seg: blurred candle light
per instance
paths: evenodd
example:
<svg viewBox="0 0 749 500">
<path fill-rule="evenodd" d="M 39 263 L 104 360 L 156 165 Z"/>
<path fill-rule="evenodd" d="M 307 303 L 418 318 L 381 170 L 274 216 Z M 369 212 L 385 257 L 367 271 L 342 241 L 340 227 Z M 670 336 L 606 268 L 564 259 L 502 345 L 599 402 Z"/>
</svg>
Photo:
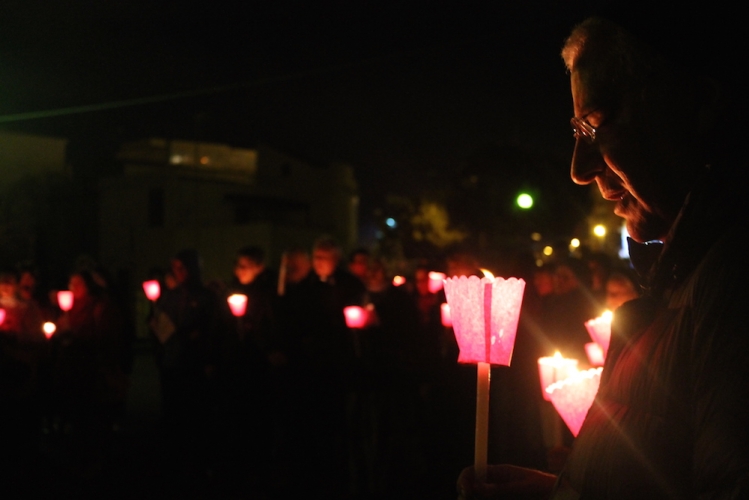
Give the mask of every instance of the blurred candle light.
<svg viewBox="0 0 749 500">
<path fill-rule="evenodd" d="M 452 320 L 449 303 L 442 303 L 440 307 L 441 317 L 441 322 L 444 327 L 452 327 Z"/>
<path fill-rule="evenodd" d="M 553 356 L 542 357 L 538 359 L 539 376 L 540 380 L 542 393 L 545 400 L 550 401 L 550 397 L 546 390 L 549 386 L 558 381 L 564 379 L 577 372 L 578 360 L 574 359 L 564 358 L 558 350 Z"/>
<path fill-rule="evenodd" d="M 393 277 L 393 282 L 392 280 L 393 285 L 397 287 L 402 285 L 406 283 L 406 278 L 402 276 L 398 275 Z"/>
<path fill-rule="evenodd" d="M 359 306 L 353 305 L 345 307 L 343 311 L 344 313 L 346 324 L 349 328 L 359 329 L 364 328 L 367 322 L 368 314 L 367 310 Z"/>
<path fill-rule="evenodd" d="M 63 291 L 58 291 L 57 294 L 58 305 L 61 310 L 67 312 L 71 310 L 73 306 L 74 301 L 73 292 L 65 290 Z"/>
<path fill-rule="evenodd" d="M 51 322 L 45 322 L 42 326 L 42 330 L 46 338 L 49 339 L 53 336 L 56 331 L 56 327 L 55 323 Z"/>
<path fill-rule="evenodd" d="M 4 321 L 6 316 L 6 312 L 5 309 L 1 308 L 0 309 L 0 324 L 1 326 Z"/>
<path fill-rule="evenodd" d="M 574 436 L 577 436 L 598 391 L 602 367 L 577 372 L 568 378 L 554 383 L 546 389 L 555 408 Z"/>
<path fill-rule="evenodd" d="M 597 318 L 591 319 L 585 322 L 585 326 L 592 340 L 598 344 L 602 348 L 604 360 L 609 347 L 611 334 L 611 324 L 613 315 L 612 312 L 607 310 L 602 315 Z"/>
<path fill-rule="evenodd" d="M 490 364 L 510 366 L 525 283 L 522 279 L 484 278 L 460 276 L 444 280 L 445 291 L 451 314 L 453 327 L 459 348 L 459 363 L 477 363 L 477 389 L 474 469 L 478 480 L 483 481 L 486 477 L 488 446 L 488 429 Z"/>
<path fill-rule="evenodd" d="M 588 359 L 591 366 L 596 367 L 601 366 L 605 363 L 605 358 L 603 350 L 599 344 L 595 342 L 590 342 L 585 344 L 585 348 Z"/>
<path fill-rule="evenodd" d="M 428 282 L 428 290 L 432 293 L 437 293 L 442 290 L 445 278 L 445 274 L 440 272 L 435 272 L 433 271 L 428 274 L 429 281 Z"/>
<path fill-rule="evenodd" d="M 158 300 L 160 296 L 160 284 L 158 280 L 149 280 L 142 283 L 143 290 L 146 296 L 149 300 L 154 302 Z"/>
<path fill-rule="evenodd" d="M 247 303 L 248 299 L 246 295 L 242 294 L 233 294 L 227 297 L 227 302 L 233 315 L 236 317 L 240 317 L 244 316 L 247 307 Z"/>
</svg>

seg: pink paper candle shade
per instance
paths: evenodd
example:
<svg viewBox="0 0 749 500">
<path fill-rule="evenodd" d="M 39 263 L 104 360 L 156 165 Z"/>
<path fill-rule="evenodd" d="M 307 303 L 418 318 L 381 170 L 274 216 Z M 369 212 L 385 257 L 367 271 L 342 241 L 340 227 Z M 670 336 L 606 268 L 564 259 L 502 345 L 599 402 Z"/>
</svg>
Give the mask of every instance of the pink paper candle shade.
<svg viewBox="0 0 749 500">
<path fill-rule="evenodd" d="M 243 294 L 233 294 L 226 298 L 230 309 L 232 313 L 235 317 L 239 317 L 244 316 L 247 306 L 247 296 Z"/>
<path fill-rule="evenodd" d="M 449 303 L 442 303 L 440 307 L 441 319 L 441 324 L 447 328 L 452 327 L 452 320 Z"/>
<path fill-rule="evenodd" d="M 542 393 L 545 400 L 550 402 L 550 397 L 546 389 L 555 382 L 562 380 L 572 375 L 577 372 L 578 360 L 574 359 L 565 358 L 557 351 L 554 356 L 543 357 L 538 359 L 539 375 Z"/>
<path fill-rule="evenodd" d="M 158 280 L 149 280 L 142 283 L 144 292 L 147 298 L 151 301 L 155 301 L 159 299 L 160 295 L 160 285 Z"/>
<path fill-rule="evenodd" d="M 607 354 L 610 341 L 611 333 L 612 311 L 605 311 L 602 315 L 597 318 L 591 319 L 585 322 L 585 326 L 592 340 L 601 346 L 604 356 Z"/>
<path fill-rule="evenodd" d="M 605 361 L 605 357 L 604 352 L 602 348 L 598 343 L 594 342 L 590 342 L 585 344 L 585 349 L 588 360 L 591 366 L 595 367 L 602 366 Z"/>
<path fill-rule="evenodd" d="M 71 310 L 73 306 L 74 298 L 72 291 L 58 291 L 57 294 L 58 305 L 61 310 L 67 312 Z"/>
<path fill-rule="evenodd" d="M 0 326 L 5 321 L 6 313 L 5 309 L 0 308 Z"/>
<path fill-rule="evenodd" d="M 429 292 L 435 294 L 439 292 L 443 287 L 444 281 L 446 277 L 444 273 L 431 271 L 428 275 L 428 288 Z"/>
<path fill-rule="evenodd" d="M 598 391 L 602 369 L 598 367 L 576 373 L 566 379 L 556 382 L 546 389 L 555 408 L 574 436 L 577 436 Z"/>
<path fill-rule="evenodd" d="M 364 328 L 367 322 L 368 314 L 367 310 L 359 306 L 347 306 L 343 310 L 345 318 L 346 324 L 349 328 L 353 328 L 358 329 Z"/>
<path fill-rule="evenodd" d="M 498 365 L 510 365 L 515 339 L 525 283 L 522 279 L 512 278 L 498 278 L 494 279 L 462 276 L 445 279 L 445 291 L 451 314 L 453 327 L 459 347 L 459 363 L 476 363 L 483 362 Z"/>
</svg>

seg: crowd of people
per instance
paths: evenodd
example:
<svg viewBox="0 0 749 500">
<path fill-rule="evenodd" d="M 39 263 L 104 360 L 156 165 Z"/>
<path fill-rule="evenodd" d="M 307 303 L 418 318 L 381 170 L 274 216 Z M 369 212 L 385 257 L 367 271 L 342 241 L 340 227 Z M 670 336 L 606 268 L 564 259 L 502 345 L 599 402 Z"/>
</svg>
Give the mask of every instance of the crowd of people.
<svg viewBox="0 0 749 500">
<path fill-rule="evenodd" d="M 161 416 L 153 446 L 163 458 L 163 477 L 210 480 L 231 491 L 286 498 L 312 491 L 334 498 L 371 498 L 432 488 L 432 497 L 452 496 L 455 477 L 472 454 L 475 369 L 457 364 L 457 346 L 452 330 L 442 325 L 440 311 L 445 293 L 430 291 L 429 272 L 438 268 L 449 276 L 482 275 L 478 261 L 468 252 L 452 252 L 441 263 L 415 263 L 405 282 L 395 282 L 385 263 L 363 247 L 345 257 L 334 239 L 322 237 L 310 249 L 293 248 L 283 253 L 280 269 L 271 269 L 261 246 L 248 246 L 237 251 L 230 281 L 205 283 L 198 252 L 181 250 L 163 270 L 153 270 L 161 290 L 148 315 L 149 344 L 159 377 Z M 88 480 L 100 473 L 112 452 L 112 442 L 127 416 L 126 404 L 133 364 L 134 333 L 123 302 L 103 270 L 86 261 L 69 275 L 70 308 L 58 303 L 56 291 L 38 290 L 36 271 L 29 265 L 0 274 L 0 306 L 6 313 L 0 328 L 2 383 L 9 439 L 17 445 L 4 455 L 16 465 L 43 453 L 51 460 L 65 460 L 72 475 Z M 543 439 L 544 408 L 537 377 L 536 357 L 590 341 L 582 324 L 606 307 L 606 289 L 628 274 L 626 268 L 615 273 L 611 261 L 592 256 L 585 260 L 568 258 L 517 276 L 529 281 L 512 369 L 496 368 L 493 399 L 492 455 L 549 470 L 555 465 L 547 461 L 551 448 L 565 444 Z M 342 310 L 352 304 L 368 310 L 367 323 L 358 328 L 348 327 Z M 246 309 L 236 317 L 226 299 L 235 293 L 247 296 Z"/>
</svg>

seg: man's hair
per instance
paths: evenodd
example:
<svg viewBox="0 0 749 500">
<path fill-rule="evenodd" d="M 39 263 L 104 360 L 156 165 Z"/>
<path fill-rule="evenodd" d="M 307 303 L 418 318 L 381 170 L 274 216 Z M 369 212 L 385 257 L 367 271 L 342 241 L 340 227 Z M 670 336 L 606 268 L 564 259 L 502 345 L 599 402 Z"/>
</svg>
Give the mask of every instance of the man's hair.
<svg viewBox="0 0 749 500">
<path fill-rule="evenodd" d="M 358 247 L 353 250 L 349 253 L 348 262 L 352 263 L 357 255 L 363 255 L 367 257 L 368 259 L 371 255 L 371 253 L 367 248 L 363 247 Z"/>
<path fill-rule="evenodd" d="M 237 253 L 237 258 L 244 257 L 248 259 L 258 265 L 263 265 L 265 262 L 265 252 L 262 247 L 256 246 L 247 246 L 240 249 Z"/>
<path fill-rule="evenodd" d="M 341 255 L 341 248 L 337 241 L 333 237 L 327 236 L 322 236 L 314 242 L 312 247 L 313 251 L 318 250 L 329 251 L 333 253 L 339 259 Z"/>
</svg>

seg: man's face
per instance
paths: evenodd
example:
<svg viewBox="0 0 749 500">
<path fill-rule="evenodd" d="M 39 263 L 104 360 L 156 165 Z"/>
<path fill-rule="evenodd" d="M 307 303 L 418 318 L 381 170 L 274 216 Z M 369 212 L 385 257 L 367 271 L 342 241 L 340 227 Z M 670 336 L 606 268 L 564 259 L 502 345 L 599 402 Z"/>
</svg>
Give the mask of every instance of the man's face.
<svg viewBox="0 0 749 500">
<path fill-rule="evenodd" d="M 642 101 L 635 102 L 630 98 L 621 98 L 614 109 L 608 109 L 588 100 L 588 91 L 575 70 L 571 74 L 571 86 L 575 117 L 583 118 L 596 129 L 596 142 L 590 145 L 581 139 L 577 139 L 572 162 L 571 173 L 573 181 L 579 184 L 589 184 L 595 180 L 603 198 L 617 202 L 613 213 L 625 219 L 630 236 L 637 241 L 663 240 L 676 217 L 689 188 L 687 171 L 697 156 L 683 123 L 677 123 L 684 114 L 677 106 L 670 113 L 667 105 L 650 106 Z"/>
<path fill-rule="evenodd" d="M 333 251 L 324 249 L 316 249 L 313 251 L 312 264 L 314 271 L 320 278 L 325 279 L 333 274 L 338 263 L 338 259 L 336 255 Z"/>
<path fill-rule="evenodd" d="M 239 282 L 244 285 L 252 283 L 263 268 L 251 259 L 245 256 L 241 256 L 237 258 L 234 270 L 235 276 Z"/>
</svg>

